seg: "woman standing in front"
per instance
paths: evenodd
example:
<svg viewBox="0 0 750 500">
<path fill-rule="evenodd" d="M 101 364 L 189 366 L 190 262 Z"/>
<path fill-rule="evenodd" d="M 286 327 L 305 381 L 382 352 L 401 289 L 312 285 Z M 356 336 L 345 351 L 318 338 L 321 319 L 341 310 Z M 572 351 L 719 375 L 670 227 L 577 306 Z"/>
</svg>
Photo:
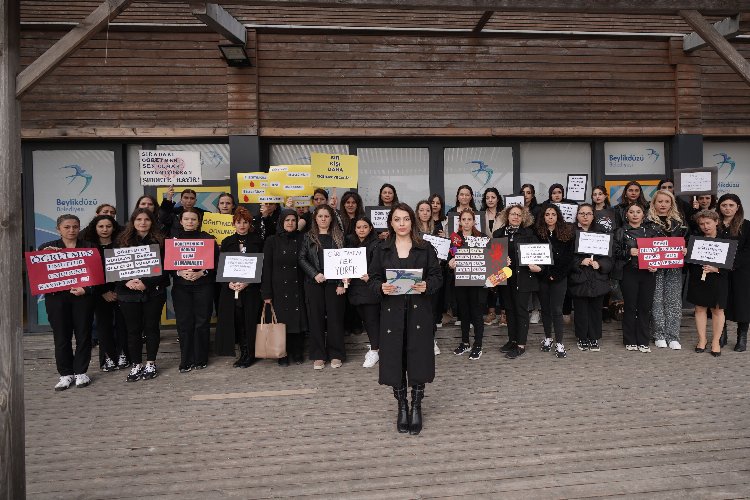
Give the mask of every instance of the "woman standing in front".
<svg viewBox="0 0 750 500">
<path fill-rule="evenodd" d="M 324 250 L 343 248 L 343 232 L 335 220 L 335 210 L 327 205 L 320 205 L 314 210 L 310 230 L 304 235 L 299 254 L 299 264 L 306 276 L 304 288 L 310 331 L 310 342 L 309 355 L 313 362 L 313 369 L 319 370 L 324 368 L 326 360 L 330 360 L 331 368 L 340 368 L 346 358 L 344 336 L 345 289 L 342 280 L 327 280 L 324 274 Z"/>
<path fill-rule="evenodd" d="M 372 287 L 383 294 L 381 305 L 380 361 L 379 384 L 393 386 L 394 397 L 398 400 L 397 430 L 401 433 L 420 434 L 423 425 L 421 405 L 426 383 L 434 381 L 435 365 L 431 333 L 433 326 L 430 295 L 440 290 L 442 277 L 438 260 L 433 248 L 418 236 L 415 222 L 417 217 L 408 205 L 401 203 L 393 207 L 388 218 L 388 226 L 392 235 L 376 248 L 368 273 Z M 395 295 L 396 286 L 386 281 L 386 269 L 421 269 L 423 279 L 411 286 L 412 294 Z M 407 385 L 412 386 L 412 412 L 408 412 Z"/>
<path fill-rule="evenodd" d="M 719 199 L 718 204 L 722 221 L 721 228 L 721 238 L 738 240 L 737 249 L 733 266 L 729 276 L 729 298 L 726 313 L 726 319 L 737 322 L 737 340 L 733 351 L 742 352 L 746 351 L 748 327 L 750 323 L 750 274 L 750 221 L 744 219 L 744 212 L 742 202 L 736 194 L 723 194 Z M 726 342 L 726 322 L 722 338 L 722 347 Z"/>
</svg>

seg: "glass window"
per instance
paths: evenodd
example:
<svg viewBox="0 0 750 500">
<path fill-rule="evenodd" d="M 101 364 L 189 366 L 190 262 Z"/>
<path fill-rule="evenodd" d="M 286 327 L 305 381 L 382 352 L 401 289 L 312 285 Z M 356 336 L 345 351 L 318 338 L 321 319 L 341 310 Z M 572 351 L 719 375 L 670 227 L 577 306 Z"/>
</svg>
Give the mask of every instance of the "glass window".
<svg viewBox="0 0 750 500">
<path fill-rule="evenodd" d="M 126 168 L 127 200 L 128 205 L 123 213 L 129 216 L 138 198 L 144 194 L 144 188 L 140 182 L 140 175 L 139 152 L 144 147 L 139 144 L 128 144 L 126 152 Z"/>
<path fill-rule="evenodd" d="M 481 201 L 484 191 L 489 187 L 496 187 L 502 196 L 511 193 L 513 189 L 513 156 L 511 147 L 469 147 L 465 148 L 444 148 L 444 180 L 446 211 L 456 205 L 456 195 L 458 187 L 462 185 L 468 185 L 472 188 L 477 209 L 481 209 Z"/>
<path fill-rule="evenodd" d="M 750 202 L 750 142 L 704 142 L 703 149 L 703 167 L 718 167 L 718 195 L 733 193 L 739 196 L 744 203 Z"/>
<path fill-rule="evenodd" d="M 399 200 L 408 204 L 413 207 L 419 201 L 429 196 L 429 150 L 425 148 L 358 148 L 357 153 L 359 165 L 359 186 L 358 190 L 363 199 L 365 206 L 377 205 L 380 187 L 385 183 L 391 183 L 396 189 Z"/>
<path fill-rule="evenodd" d="M 568 174 L 588 174 L 587 199 L 591 197 L 591 145 L 586 142 L 528 142 L 520 144 L 520 181 L 521 185 L 529 183 L 535 186 L 537 201 L 540 203 L 548 199 L 549 186 L 556 183 L 566 186 Z"/>
</svg>

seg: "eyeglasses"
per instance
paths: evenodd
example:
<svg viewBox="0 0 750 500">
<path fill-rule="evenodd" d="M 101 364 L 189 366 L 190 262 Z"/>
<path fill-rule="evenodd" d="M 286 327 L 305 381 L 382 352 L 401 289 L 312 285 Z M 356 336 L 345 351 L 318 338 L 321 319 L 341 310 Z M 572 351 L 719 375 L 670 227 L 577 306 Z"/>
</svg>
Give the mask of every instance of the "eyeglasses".
<svg viewBox="0 0 750 500">
<path fill-rule="evenodd" d="M 589 217 L 593 217 L 593 213 L 589 212 L 579 212 L 578 215 L 581 216 Z"/>
</svg>

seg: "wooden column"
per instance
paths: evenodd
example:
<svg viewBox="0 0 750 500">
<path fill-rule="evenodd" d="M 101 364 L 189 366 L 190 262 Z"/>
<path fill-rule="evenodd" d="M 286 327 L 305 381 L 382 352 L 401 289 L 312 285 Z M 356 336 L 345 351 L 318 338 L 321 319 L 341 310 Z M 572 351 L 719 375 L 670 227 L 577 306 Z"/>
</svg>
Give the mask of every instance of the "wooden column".
<svg viewBox="0 0 750 500">
<path fill-rule="evenodd" d="M 20 106 L 16 96 L 16 77 L 19 65 L 19 23 L 18 0 L 0 0 L 0 19 L 4 20 L 0 25 L 0 194 L 0 290 L 0 500 L 13 500 L 25 498 L 25 457 L 22 326 L 22 227 L 21 206 Z"/>
</svg>

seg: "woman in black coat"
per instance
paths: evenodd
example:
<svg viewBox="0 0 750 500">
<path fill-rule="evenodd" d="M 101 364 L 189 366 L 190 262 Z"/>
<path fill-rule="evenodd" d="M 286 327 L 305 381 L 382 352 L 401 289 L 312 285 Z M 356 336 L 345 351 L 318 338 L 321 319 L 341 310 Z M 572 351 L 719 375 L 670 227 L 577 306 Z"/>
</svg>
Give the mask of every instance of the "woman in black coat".
<svg viewBox="0 0 750 500">
<path fill-rule="evenodd" d="M 304 336 L 308 328 L 303 290 L 304 276 L 298 264 L 299 245 L 303 235 L 298 231 L 299 214 L 294 209 L 283 209 L 280 213 L 276 233 L 265 241 L 261 293 L 264 303 L 273 305 L 278 321 L 286 325 L 286 342 L 288 354 L 296 364 L 303 364 Z M 288 357 L 279 361 L 279 365 L 287 365 L 289 361 Z"/>
<path fill-rule="evenodd" d="M 402 433 L 419 434 L 422 428 L 421 402 L 424 395 L 425 384 L 433 381 L 435 373 L 435 364 L 432 339 L 433 319 L 431 295 L 439 290 L 442 282 L 442 274 L 434 248 L 418 236 L 415 213 L 407 204 L 399 203 L 393 207 L 388 217 L 390 237 L 375 249 L 372 262 L 368 271 L 370 286 L 382 293 L 380 329 L 380 361 L 379 384 L 393 386 L 394 397 L 398 400 L 397 430 Z M 386 269 L 421 269 L 423 280 L 411 286 L 412 294 L 392 295 L 397 287 L 386 280 Z M 412 407 L 409 415 L 406 392 L 407 382 L 412 388 Z"/>
<path fill-rule="evenodd" d="M 744 219 L 744 211 L 740 198 L 734 194 L 724 194 L 719 198 L 718 205 L 722 221 L 721 228 L 721 238 L 738 240 L 737 249 L 733 266 L 729 276 L 729 297 L 726 314 L 728 320 L 737 322 L 737 340 L 733 351 L 742 352 L 746 351 L 748 327 L 750 323 L 750 278 L 750 221 Z M 726 343 L 726 323 L 721 343 L 722 348 Z"/>
<path fill-rule="evenodd" d="M 219 356 L 235 356 L 235 339 L 239 339 L 240 355 L 232 366 L 240 368 L 247 368 L 255 362 L 255 334 L 261 304 L 259 283 L 220 282 L 220 294 L 218 304 L 218 313 L 215 341 L 215 353 Z M 263 249 L 263 240 L 252 224 L 252 216 L 246 208 L 238 207 L 232 217 L 236 232 L 222 241 L 220 248 L 221 252 L 261 253 Z"/>
</svg>

